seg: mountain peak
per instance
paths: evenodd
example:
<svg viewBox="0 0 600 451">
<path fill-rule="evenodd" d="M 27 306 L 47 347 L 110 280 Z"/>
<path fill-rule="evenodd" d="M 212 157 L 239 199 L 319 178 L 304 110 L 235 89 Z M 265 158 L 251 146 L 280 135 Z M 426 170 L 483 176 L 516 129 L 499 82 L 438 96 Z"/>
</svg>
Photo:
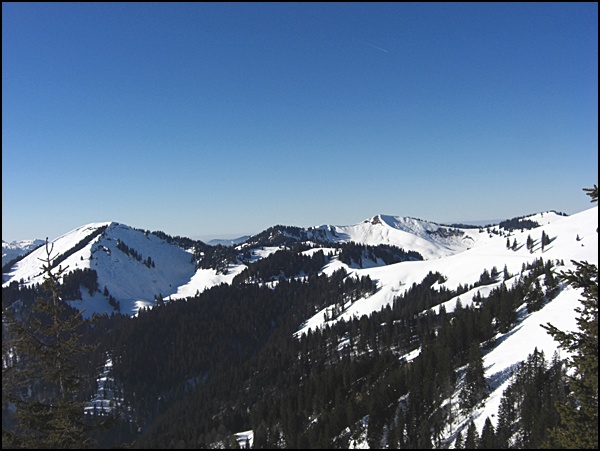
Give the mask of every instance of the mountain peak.
<svg viewBox="0 0 600 451">
<path fill-rule="evenodd" d="M 371 218 L 363 221 L 365 223 L 369 223 L 373 225 L 383 225 L 382 219 L 382 215 L 376 215 Z"/>
</svg>

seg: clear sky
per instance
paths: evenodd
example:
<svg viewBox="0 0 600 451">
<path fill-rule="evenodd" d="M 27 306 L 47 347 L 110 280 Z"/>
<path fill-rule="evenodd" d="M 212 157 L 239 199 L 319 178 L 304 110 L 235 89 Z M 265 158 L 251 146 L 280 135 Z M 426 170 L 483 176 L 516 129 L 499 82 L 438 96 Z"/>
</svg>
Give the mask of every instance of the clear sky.
<svg viewBox="0 0 600 451">
<path fill-rule="evenodd" d="M 48 4 L 2 3 L 2 239 L 9 240 L 56 237 L 88 222 L 113 221 L 174 235 L 193 236 L 256 233 L 272 225 L 354 224 L 379 213 L 445 222 L 502 219 L 548 210 L 576 213 L 592 206 L 582 189 L 598 182 L 598 3 L 473 4 L 337 3 Z"/>
</svg>

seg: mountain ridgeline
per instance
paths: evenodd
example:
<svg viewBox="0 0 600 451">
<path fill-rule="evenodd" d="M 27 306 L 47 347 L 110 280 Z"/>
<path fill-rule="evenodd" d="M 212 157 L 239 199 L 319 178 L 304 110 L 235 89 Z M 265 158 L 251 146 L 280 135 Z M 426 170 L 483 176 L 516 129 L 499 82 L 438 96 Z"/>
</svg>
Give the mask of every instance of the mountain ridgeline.
<svg viewBox="0 0 600 451">
<path fill-rule="evenodd" d="M 562 426 L 559 405 L 569 403 L 570 381 L 566 378 L 565 355 L 557 353 L 557 345 L 539 325 L 549 322 L 567 329 L 575 326 L 578 293 L 560 277 L 577 259 L 597 263 L 597 207 L 570 217 L 550 211 L 482 227 L 446 226 L 412 218 L 379 215 L 352 226 L 293 227 L 277 225 L 229 247 L 137 229 L 116 223 L 97 223 L 81 227 L 54 240 L 54 269 L 66 268 L 60 286 L 62 301 L 91 320 L 81 327 L 82 344 L 95 344 L 80 362 L 86 382 L 78 395 L 87 401 L 85 422 L 111 418 L 108 429 L 92 434 L 97 447 L 204 448 L 242 447 L 267 448 L 527 448 L 559 446 L 551 431 Z M 3 269 L 3 308 L 16 317 L 31 318 L 35 300 L 46 295 L 38 248 Z M 31 383 L 31 398 L 51 402 L 51 388 Z M 16 430 L 10 403 L 3 403 L 3 432 Z M 4 359 L 18 366 L 18 362 L 7 349 Z M 3 331 L 3 346 L 12 337 Z"/>
</svg>

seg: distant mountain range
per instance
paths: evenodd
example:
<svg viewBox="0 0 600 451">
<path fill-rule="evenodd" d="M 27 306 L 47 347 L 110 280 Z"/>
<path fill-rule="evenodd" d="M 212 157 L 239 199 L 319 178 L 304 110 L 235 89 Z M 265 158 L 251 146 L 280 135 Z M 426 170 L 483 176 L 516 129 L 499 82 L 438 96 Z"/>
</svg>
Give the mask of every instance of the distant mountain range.
<svg viewBox="0 0 600 451">
<path fill-rule="evenodd" d="M 206 241 L 207 244 L 213 246 L 219 245 L 228 246 L 235 246 L 244 242 L 249 238 L 250 238 L 250 235 L 245 235 L 243 236 L 238 237 L 231 239 L 221 238 L 217 238 Z"/>
<path fill-rule="evenodd" d="M 9 242 L 2 240 L 2 266 L 13 260 L 18 257 L 24 255 L 38 247 L 42 245 L 46 241 L 38 239 L 33 240 L 24 240 Z"/>
</svg>

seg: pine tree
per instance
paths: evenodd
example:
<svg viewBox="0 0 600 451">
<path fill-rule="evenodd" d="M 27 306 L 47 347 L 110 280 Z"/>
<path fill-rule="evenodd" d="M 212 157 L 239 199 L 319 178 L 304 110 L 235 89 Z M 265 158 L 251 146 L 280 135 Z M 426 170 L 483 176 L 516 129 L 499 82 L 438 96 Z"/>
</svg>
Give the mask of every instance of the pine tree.
<svg viewBox="0 0 600 451">
<path fill-rule="evenodd" d="M 525 299 L 527 306 L 528 312 L 531 313 L 538 310 L 543 306 L 544 300 L 544 294 L 538 278 L 533 283 L 528 289 Z"/>
<path fill-rule="evenodd" d="M 544 279 L 544 285 L 546 289 L 546 297 L 550 300 L 554 298 L 557 295 L 559 286 L 559 280 L 554 276 L 551 266 L 545 270 Z"/>
<path fill-rule="evenodd" d="M 531 252 L 529 253 L 533 253 L 534 242 L 530 235 L 528 235 L 526 242 L 526 248 Z"/>
<path fill-rule="evenodd" d="M 561 425 L 553 429 L 551 435 L 558 444 L 566 448 L 598 448 L 598 269 L 596 265 L 585 262 L 573 262 L 576 267 L 575 271 L 562 272 L 562 276 L 571 286 L 582 290 L 583 299 L 580 299 L 582 306 L 575 310 L 579 315 L 577 322 L 579 330 L 572 332 L 564 332 L 549 324 L 543 326 L 559 343 L 559 347 L 565 349 L 570 353 L 570 357 L 567 361 L 567 366 L 572 372 L 568 378 L 569 386 L 571 390 L 569 403 L 557 405 L 561 420 Z M 584 189 L 595 203 L 598 199 L 598 190 L 596 185 L 591 189 Z"/>
<path fill-rule="evenodd" d="M 474 342 L 469 349 L 468 360 L 468 366 L 466 371 L 464 385 L 459 395 L 461 408 L 465 410 L 469 410 L 476 406 L 479 401 L 482 400 L 486 392 L 486 383 L 484 375 L 483 358 L 478 343 Z"/>
<path fill-rule="evenodd" d="M 3 322 L 7 327 L 7 336 L 14 359 L 3 367 L 3 403 L 11 403 L 15 410 L 14 414 L 17 424 L 6 431 L 3 424 L 3 447 L 48 448 L 83 448 L 91 444 L 84 421 L 84 403 L 79 396 L 85 381 L 79 366 L 81 357 L 90 349 L 80 343 L 81 332 L 85 322 L 80 312 L 73 313 L 60 298 L 60 281 L 67 268 L 54 268 L 56 257 L 51 256 L 53 248 L 46 238 L 46 257 L 41 259 L 44 278 L 42 293 L 34 305 L 31 313 L 28 317 L 17 320 L 8 309 L 3 307 Z M 5 336 L 3 330 L 3 346 Z"/>
<path fill-rule="evenodd" d="M 489 417 L 487 417 L 482 430 L 479 446 L 479 449 L 497 449 L 498 447 L 496 443 L 496 437 L 494 427 Z"/>
<path fill-rule="evenodd" d="M 545 247 L 549 244 L 551 243 L 551 241 L 549 237 L 545 232 L 546 231 L 542 231 L 541 244 L 542 251 L 544 251 Z"/>
<path fill-rule="evenodd" d="M 468 427 L 464 445 L 464 449 L 477 449 L 479 444 L 479 436 L 476 429 L 475 424 L 471 421 Z"/>
</svg>

